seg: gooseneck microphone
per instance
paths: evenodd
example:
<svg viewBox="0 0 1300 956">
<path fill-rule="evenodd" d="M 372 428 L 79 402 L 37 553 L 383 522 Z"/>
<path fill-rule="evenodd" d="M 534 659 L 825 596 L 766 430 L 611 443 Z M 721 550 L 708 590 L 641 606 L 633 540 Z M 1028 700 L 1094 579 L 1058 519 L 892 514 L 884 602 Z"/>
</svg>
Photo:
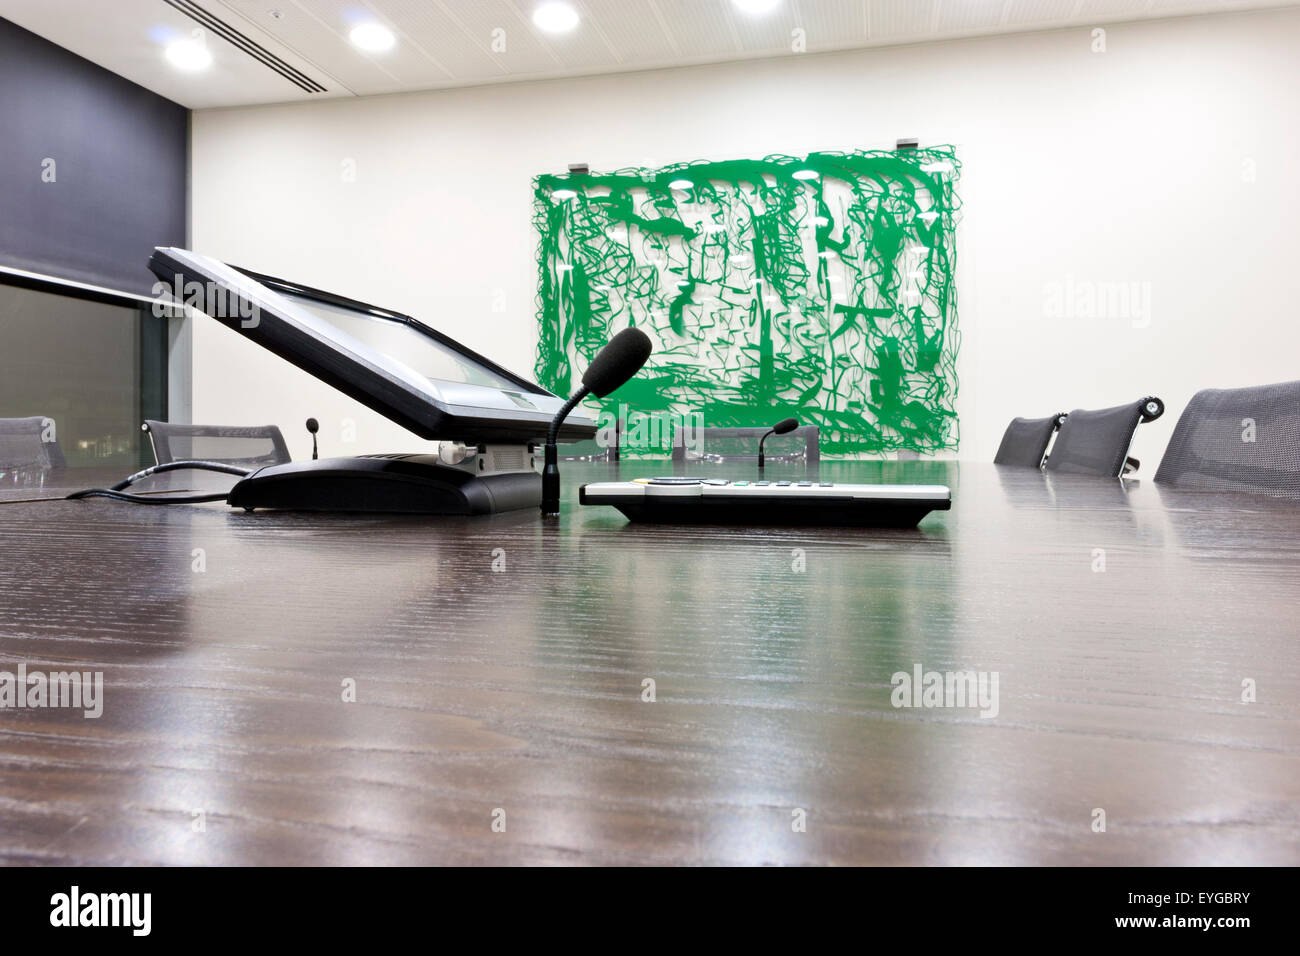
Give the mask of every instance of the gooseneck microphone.
<svg viewBox="0 0 1300 956">
<path fill-rule="evenodd" d="M 597 354 L 582 377 L 582 387 L 569 398 L 551 422 L 545 443 L 541 512 L 544 518 L 559 515 L 560 485 L 557 442 L 559 430 L 563 422 L 580 401 L 589 394 L 602 398 L 617 389 L 642 368 L 652 351 L 652 344 L 648 336 L 638 328 L 629 327 L 616 334 Z"/>
<path fill-rule="evenodd" d="M 317 436 L 319 425 L 318 421 L 314 417 L 309 417 L 305 423 L 306 430 L 312 435 L 313 448 L 312 457 L 313 461 L 318 459 Z"/>
<path fill-rule="evenodd" d="M 788 418 L 778 422 L 761 437 L 760 441 L 758 455 L 758 466 L 759 470 L 763 469 L 765 465 L 764 450 L 764 445 L 766 438 L 773 434 L 781 435 L 789 433 L 799 427 L 799 423 L 797 419 L 793 418 Z"/>
</svg>

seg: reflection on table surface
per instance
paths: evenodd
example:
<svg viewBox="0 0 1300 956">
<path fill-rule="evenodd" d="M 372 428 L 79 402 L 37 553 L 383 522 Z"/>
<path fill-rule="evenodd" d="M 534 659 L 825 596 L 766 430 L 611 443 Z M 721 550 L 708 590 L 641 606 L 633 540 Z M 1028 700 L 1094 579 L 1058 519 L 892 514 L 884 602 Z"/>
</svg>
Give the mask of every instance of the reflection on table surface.
<svg viewBox="0 0 1300 956">
<path fill-rule="evenodd" d="M 577 506 L 579 483 L 674 473 L 672 462 L 564 463 L 564 516 L 549 523 L 526 511 L 483 519 L 246 513 L 220 505 L 145 507 L 100 500 L 0 505 L 0 669 L 102 671 L 106 688 L 103 717 L 50 709 L 0 710 L 0 818 L 5 861 L 219 863 L 589 862 L 594 863 L 1298 863 L 1300 683 L 1294 620 L 1300 573 L 1300 505 L 1260 498 L 1171 492 L 1156 486 L 935 461 L 820 463 L 820 481 L 948 483 L 955 504 L 908 530 L 632 526 L 614 509 Z M 997 717 L 968 708 L 894 706 L 894 674 L 922 671 L 998 674 Z M 70 473 L 39 488 L 49 494 L 124 477 Z M 718 464 L 702 474 L 753 479 L 751 467 Z M 764 478 L 802 478 L 799 466 L 771 466 Z M 491 830 L 496 808 L 506 810 L 506 833 Z M 167 476 L 181 487 L 211 487 L 192 477 Z M 206 811 L 206 833 L 191 829 L 196 808 Z M 1093 832 L 1096 808 L 1106 811 L 1107 832 Z M 807 812 L 806 833 L 790 826 L 798 809 Z M 344 703 L 345 681 L 355 681 L 356 703 Z"/>
</svg>

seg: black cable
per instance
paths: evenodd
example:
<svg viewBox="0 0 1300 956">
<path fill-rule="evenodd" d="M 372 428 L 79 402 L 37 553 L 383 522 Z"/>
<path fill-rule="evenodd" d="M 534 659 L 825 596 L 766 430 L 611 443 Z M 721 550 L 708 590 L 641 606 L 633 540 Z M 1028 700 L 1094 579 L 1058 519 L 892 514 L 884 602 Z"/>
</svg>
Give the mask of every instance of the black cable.
<svg viewBox="0 0 1300 956">
<path fill-rule="evenodd" d="M 191 469 L 212 471 L 244 477 L 254 470 L 220 462 L 204 460 L 176 460 L 152 466 L 134 474 L 112 486 L 111 490 L 120 491 L 135 482 L 156 474 L 174 470 Z"/>
<path fill-rule="evenodd" d="M 76 500 L 92 497 L 105 497 L 134 503 L 160 505 L 184 503 L 199 503 L 215 501 L 225 501 L 228 497 L 228 492 L 189 496 L 133 495 L 114 489 L 92 488 L 72 493 L 66 496 L 66 500 Z"/>
<path fill-rule="evenodd" d="M 126 493 L 122 490 L 135 482 L 153 475 L 170 471 L 190 469 L 212 471 L 244 477 L 255 470 L 220 462 L 204 460 L 176 460 L 149 467 L 126 478 L 109 488 L 94 488 L 81 490 L 67 495 L 65 500 L 78 500 L 91 497 L 103 497 L 135 503 L 158 505 L 185 503 L 199 503 L 226 500 L 229 493 L 225 492 L 188 496 L 140 495 Z"/>
</svg>

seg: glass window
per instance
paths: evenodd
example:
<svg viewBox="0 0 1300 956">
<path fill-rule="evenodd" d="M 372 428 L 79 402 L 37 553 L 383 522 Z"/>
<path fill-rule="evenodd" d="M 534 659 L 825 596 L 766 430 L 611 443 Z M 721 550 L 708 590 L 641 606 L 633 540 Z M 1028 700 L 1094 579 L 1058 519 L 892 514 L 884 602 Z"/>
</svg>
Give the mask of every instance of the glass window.
<svg viewBox="0 0 1300 956">
<path fill-rule="evenodd" d="M 11 478 L 18 471 L 66 461 L 67 468 L 114 467 L 126 472 L 154 462 L 147 436 L 140 430 L 143 419 L 167 419 L 167 319 L 153 314 L 145 304 L 106 304 L 59 293 L 4 284 L 0 277 L 0 421 L 0 472 Z M 29 427 L 12 420 L 39 418 L 42 426 L 34 440 Z"/>
</svg>

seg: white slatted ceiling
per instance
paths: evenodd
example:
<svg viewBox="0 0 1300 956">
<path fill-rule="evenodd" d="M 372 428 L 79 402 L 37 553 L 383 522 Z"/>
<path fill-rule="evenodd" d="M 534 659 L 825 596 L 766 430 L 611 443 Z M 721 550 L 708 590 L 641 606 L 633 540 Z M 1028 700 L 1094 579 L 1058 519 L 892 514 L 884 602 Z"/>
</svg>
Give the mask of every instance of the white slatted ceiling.
<svg viewBox="0 0 1300 956">
<path fill-rule="evenodd" d="M 871 4 L 859 2 L 822 2 L 818 0 L 798 0 L 798 11 L 800 25 L 806 29 L 810 49 L 824 48 L 843 40 L 866 43 L 870 40 Z"/>
<path fill-rule="evenodd" d="M 996 29 L 1001 24 L 1003 15 L 1007 7 L 1007 0 L 969 0 L 960 4 L 944 3 L 940 5 L 936 27 L 941 32 L 961 32 L 975 30 L 983 31 Z"/>
<path fill-rule="evenodd" d="M 1013 31 L 1098 25 L 1125 20 L 1300 4 L 1300 0 L 785 0 L 765 18 L 745 15 L 728 0 L 570 0 L 583 18 L 578 28 L 568 35 L 543 34 L 530 20 L 536 0 L 193 0 L 326 85 L 327 94 L 306 94 L 222 40 L 214 40 L 215 68 L 206 75 L 181 75 L 166 65 L 156 36 L 159 23 L 193 24 L 160 0 L 0 0 L 0 15 L 189 107 L 202 107 L 379 93 L 672 66 L 792 53 L 792 29 L 802 29 L 808 53 Z M 368 55 L 351 45 L 347 35 L 359 16 L 387 24 L 399 37 L 395 50 Z"/>
<path fill-rule="evenodd" d="M 938 11 L 938 0 L 879 0 L 871 4 L 872 31 L 871 39 L 875 41 L 903 40 L 938 32 L 934 29 Z"/>
<path fill-rule="evenodd" d="M 590 21 L 599 28 L 617 53 L 619 62 L 624 64 L 636 61 L 639 57 L 658 62 L 668 62 L 680 58 L 681 52 L 668 31 L 663 28 L 662 12 L 651 2 L 628 3 L 624 0 L 582 0 L 581 6 L 585 12 L 590 14 Z"/>
<path fill-rule="evenodd" d="M 659 11 L 683 56 L 692 60 L 712 56 L 723 58 L 741 54 L 743 50 L 729 5 L 688 0 L 650 0 Z"/>
</svg>

